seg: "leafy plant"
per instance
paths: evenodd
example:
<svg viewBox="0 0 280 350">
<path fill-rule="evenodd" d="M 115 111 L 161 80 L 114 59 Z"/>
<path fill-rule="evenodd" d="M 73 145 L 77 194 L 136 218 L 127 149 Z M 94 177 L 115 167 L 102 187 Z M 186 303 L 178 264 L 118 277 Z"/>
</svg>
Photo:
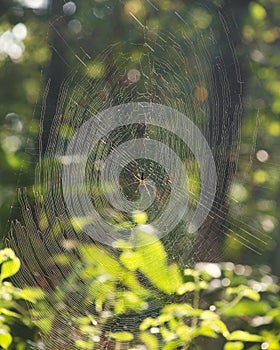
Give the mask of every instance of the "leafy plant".
<svg viewBox="0 0 280 350">
<path fill-rule="evenodd" d="M 78 245 L 79 257 L 75 262 L 72 257 L 72 266 L 76 266 L 74 273 L 68 276 L 67 282 L 53 300 L 60 303 L 68 301 L 71 293 L 80 296 L 80 315 L 72 321 L 72 325 L 76 330 L 71 341 L 80 349 L 95 349 L 110 343 L 109 349 L 130 349 L 141 345 L 150 350 L 163 349 L 204 349 L 204 343 L 207 338 L 207 349 L 222 349 L 226 350 L 243 349 L 279 349 L 280 334 L 276 332 L 280 324 L 280 310 L 279 289 L 276 278 L 267 274 L 267 267 L 254 268 L 230 263 L 215 264 L 211 263 L 198 263 L 192 268 L 181 266 L 175 263 L 170 263 L 163 245 L 152 233 L 152 228 L 144 224 L 141 216 L 141 224 L 138 225 L 131 243 L 119 241 L 116 246 L 119 253 L 115 256 L 103 248 L 93 245 Z M 56 260 L 63 264 L 70 261 L 60 254 Z M 122 320 L 134 320 L 122 328 Z M 156 310 L 153 314 L 148 310 Z"/>
<path fill-rule="evenodd" d="M 16 274 L 20 268 L 20 261 L 13 251 L 9 248 L 6 248 L 0 251 L 0 330 L 0 349 L 8 349 L 12 343 L 15 349 L 26 349 L 27 343 L 26 344 L 27 339 L 24 339 L 17 334 L 15 330 L 17 325 L 21 324 L 26 327 L 34 330 L 35 327 L 26 308 L 22 302 L 23 301 L 33 304 L 43 297 L 43 291 L 38 288 L 25 288 L 21 289 L 14 286 L 9 280 L 9 278 Z"/>
<path fill-rule="evenodd" d="M 49 295 L 39 288 L 29 287 L 21 289 L 14 286 L 8 279 L 17 273 L 21 263 L 10 248 L 0 251 L 0 348 L 30 349 L 29 344 L 35 344 L 36 332 L 32 333 L 34 339 L 24 339 L 17 334 L 15 326 L 17 323 L 34 330 L 34 323 L 46 334 L 53 334 L 54 327 L 59 328 L 54 310 L 60 306 L 60 317 L 69 321 L 76 332 L 60 331 L 61 337 L 67 337 L 67 342 L 80 349 L 96 349 L 105 344 L 110 349 L 137 349 L 138 345 L 150 350 L 163 349 L 204 349 L 207 340 L 207 349 L 239 350 L 246 349 L 279 349 L 280 306 L 279 289 L 276 278 L 268 274 L 268 269 L 265 265 L 258 268 L 230 263 L 198 263 L 192 268 L 169 262 L 164 246 L 152 233 L 152 228 L 145 224 L 145 218 L 141 215 L 135 214 L 134 220 L 138 225 L 131 243 L 120 241 L 116 244 L 117 255 L 95 245 L 76 244 L 79 255 L 72 262 L 75 267 L 58 289 Z M 70 317 L 67 310 L 70 295 L 80 295 L 79 315 Z M 56 263 L 62 266 L 69 263 L 70 256 L 64 254 L 56 256 Z M 24 306 L 23 300 L 32 308 L 36 321 L 31 321 L 29 314 Z M 122 328 L 122 321 L 126 319 L 134 320 Z"/>
</svg>

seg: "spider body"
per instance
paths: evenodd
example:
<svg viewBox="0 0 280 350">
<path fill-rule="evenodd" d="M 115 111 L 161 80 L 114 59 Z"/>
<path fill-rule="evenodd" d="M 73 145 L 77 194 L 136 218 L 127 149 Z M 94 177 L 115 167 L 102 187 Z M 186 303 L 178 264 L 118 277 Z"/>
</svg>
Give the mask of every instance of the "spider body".
<svg viewBox="0 0 280 350">
<path fill-rule="evenodd" d="M 137 175 L 133 175 L 134 177 L 137 181 L 135 181 L 127 185 L 127 187 L 138 184 L 137 185 L 137 187 L 134 193 L 135 193 L 140 190 L 139 189 L 141 185 L 144 185 L 145 188 L 148 192 L 149 194 L 149 191 L 147 187 L 148 185 L 152 186 L 153 185 L 146 181 L 153 175 L 153 174 L 155 170 L 153 170 L 148 176 L 144 177 L 144 172 L 138 173 Z"/>
</svg>

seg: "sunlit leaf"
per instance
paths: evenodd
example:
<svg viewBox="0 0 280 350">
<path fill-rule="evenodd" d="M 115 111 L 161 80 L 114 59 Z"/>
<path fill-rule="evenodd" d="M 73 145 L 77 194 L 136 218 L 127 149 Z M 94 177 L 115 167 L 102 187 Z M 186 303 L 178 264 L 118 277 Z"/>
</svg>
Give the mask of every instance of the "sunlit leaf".
<svg viewBox="0 0 280 350">
<path fill-rule="evenodd" d="M 251 334 L 248 332 L 247 332 L 239 330 L 233 332 L 227 336 L 227 339 L 232 341 L 233 340 L 248 342 L 261 342 L 263 341 L 263 337 L 255 334 Z"/>
<path fill-rule="evenodd" d="M 183 284 L 178 288 L 177 294 L 178 293 L 180 295 L 185 294 L 187 292 L 191 292 L 195 290 L 196 288 L 196 286 L 194 282 L 187 282 Z"/>
<path fill-rule="evenodd" d="M 19 271 L 20 267 L 20 261 L 16 256 L 14 259 L 6 261 L 2 263 L 1 272 L 1 279 L 4 280 L 4 279 L 9 277 L 12 276 Z"/>
<path fill-rule="evenodd" d="M 159 348 L 159 344 L 156 336 L 155 336 L 148 332 L 144 332 L 140 334 L 140 338 L 143 343 L 144 343 L 148 350 L 158 350 Z"/>
<path fill-rule="evenodd" d="M 173 340 L 168 342 L 166 342 L 168 343 L 164 345 L 163 350 L 173 350 L 178 349 L 178 345 L 179 347 L 182 343 L 182 341 L 180 340 Z"/>
<path fill-rule="evenodd" d="M 162 244 L 159 240 L 156 240 L 150 235 L 140 231 L 137 231 L 138 241 L 144 245 L 137 247 L 137 251 L 141 256 L 141 265 L 139 269 L 157 288 L 165 292 L 169 292 L 173 290 L 167 264 L 167 255 L 165 250 Z"/>
<path fill-rule="evenodd" d="M 266 11 L 264 7 L 259 4 L 255 2 L 251 2 L 249 6 L 249 9 L 251 14 L 254 19 L 259 20 L 263 20 L 266 16 Z"/>
<path fill-rule="evenodd" d="M 31 302 L 34 303 L 38 300 L 43 298 L 44 296 L 44 292 L 42 289 L 33 287 L 29 287 L 31 288 L 25 288 L 21 290 L 17 293 L 17 296 L 23 299 Z"/>
<path fill-rule="evenodd" d="M 147 221 L 148 217 L 146 213 L 144 212 L 138 211 L 134 211 L 132 214 L 133 221 L 137 224 L 145 224 Z"/>
<path fill-rule="evenodd" d="M 0 250 L 0 264 L 5 261 L 10 259 L 14 259 L 15 258 L 15 254 L 12 249 L 8 248 L 7 248 Z"/>
<path fill-rule="evenodd" d="M 266 314 L 270 309 L 269 305 L 264 301 L 260 301 L 257 303 L 253 301 L 247 300 L 243 300 L 245 301 L 241 301 L 236 305 L 223 311 L 223 315 L 230 317 L 234 316 L 238 317 L 241 315 L 246 315 L 250 317 L 252 317 L 258 315 L 266 315 Z"/>
<path fill-rule="evenodd" d="M 110 332 L 109 335 L 112 338 L 117 340 L 118 341 L 129 341 L 133 340 L 134 337 L 132 333 L 128 332 L 116 332 L 114 333 Z"/>
<path fill-rule="evenodd" d="M 168 267 L 170 279 L 172 279 L 172 286 L 174 291 L 177 291 L 180 287 L 182 283 L 182 277 L 180 272 L 179 267 L 177 264 L 172 264 Z"/>
<path fill-rule="evenodd" d="M 6 330 L 0 329 L 0 346 L 4 349 L 8 349 L 9 346 L 12 342 L 12 337 Z"/>
<path fill-rule="evenodd" d="M 241 342 L 227 342 L 224 347 L 224 350 L 240 350 L 244 349 L 244 344 Z"/>
<path fill-rule="evenodd" d="M 120 257 L 120 260 L 123 264 L 126 267 L 131 271 L 135 271 L 141 264 L 141 256 L 139 253 L 135 252 L 127 251 L 128 252 L 123 252 Z"/>
<path fill-rule="evenodd" d="M 0 316 L 1 314 L 3 315 L 12 317 L 19 318 L 21 317 L 21 315 L 8 309 L 4 308 L 0 308 Z"/>
</svg>

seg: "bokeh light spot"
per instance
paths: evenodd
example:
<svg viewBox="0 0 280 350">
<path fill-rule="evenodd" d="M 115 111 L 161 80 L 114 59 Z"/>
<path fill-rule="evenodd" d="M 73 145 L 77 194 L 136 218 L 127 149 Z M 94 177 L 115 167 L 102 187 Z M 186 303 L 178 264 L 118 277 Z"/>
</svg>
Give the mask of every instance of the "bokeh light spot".
<svg viewBox="0 0 280 350">
<path fill-rule="evenodd" d="M 21 40 L 25 39 L 27 35 L 27 30 L 26 26 L 22 23 L 19 23 L 15 25 L 12 31 L 13 35 L 18 39 Z"/>
<path fill-rule="evenodd" d="M 208 97 L 208 92 L 206 88 L 204 87 L 197 87 L 195 90 L 195 98 L 200 102 L 204 102 Z"/>
<path fill-rule="evenodd" d="M 131 12 L 134 16 L 135 15 L 141 11 L 142 7 L 142 5 L 140 1 L 136 0 L 131 0 L 126 3 L 124 9 L 125 12 L 128 16 Z"/>
<path fill-rule="evenodd" d="M 268 177 L 267 171 L 266 173 L 264 170 L 257 170 L 254 174 L 254 182 L 257 184 L 261 184 L 267 181 Z"/>
<path fill-rule="evenodd" d="M 94 62 L 90 64 L 89 63 L 87 71 L 87 75 L 92 78 L 102 78 L 104 76 L 105 72 L 105 67 L 103 63 L 101 62 Z"/>
<path fill-rule="evenodd" d="M 247 198 L 247 191 L 245 187 L 241 184 L 237 183 L 233 183 L 231 187 L 230 194 L 231 198 L 238 202 L 242 202 L 246 200 Z"/>
<path fill-rule="evenodd" d="M 280 123 L 278 122 L 273 122 L 269 124 L 268 129 L 270 135 L 275 136 L 279 136 L 280 134 Z"/>
<path fill-rule="evenodd" d="M 140 80 L 141 74 L 139 71 L 140 70 L 135 69 L 131 69 L 131 71 L 130 69 L 127 75 L 128 80 L 133 83 L 137 83 Z"/>
<path fill-rule="evenodd" d="M 76 19 L 72 19 L 72 20 L 68 22 L 68 27 L 71 32 L 75 34 L 79 34 L 80 33 L 82 29 L 82 25 L 80 21 Z"/>
<path fill-rule="evenodd" d="M 256 154 L 256 158 L 261 162 L 265 162 L 269 159 L 269 155 L 267 151 L 263 150 L 259 150 Z"/>
<path fill-rule="evenodd" d="M 63 6 L 63 11 L 66 16 L 70 16 L 74 14 L 75 13 L 77 8 L 75 3 L 72 1 L 70 1 L 66 3 Z"/>
</svg>

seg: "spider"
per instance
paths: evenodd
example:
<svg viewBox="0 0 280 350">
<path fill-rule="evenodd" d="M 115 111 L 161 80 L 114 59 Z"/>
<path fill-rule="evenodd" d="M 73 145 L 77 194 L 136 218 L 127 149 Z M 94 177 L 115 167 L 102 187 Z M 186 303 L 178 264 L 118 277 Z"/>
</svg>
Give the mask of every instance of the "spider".
<svg viewBox="0 0 280 350">
<path fill-rule="evenodd" d="M 140 186 L 143 185 L 149 194 L 149 191 L 147 187 L 147 185 L 149 185 L 153 187 L 151 184 L 147 183 L 146 183 L 149 178 L 154 174 L 155 170 L 155 168 L 148 176 L 144 178 L 144 174 L 143 172 L 139 173 L 138 171 L 137 175 L 132 174 L 137 181 L 135 181 L 127 185 L 127 187 L 131 186 L 132 185 L 137 184 L 137 187 L 135 191 L 133 192 L 136 193 L 138 191 Z"/>
</svg>

